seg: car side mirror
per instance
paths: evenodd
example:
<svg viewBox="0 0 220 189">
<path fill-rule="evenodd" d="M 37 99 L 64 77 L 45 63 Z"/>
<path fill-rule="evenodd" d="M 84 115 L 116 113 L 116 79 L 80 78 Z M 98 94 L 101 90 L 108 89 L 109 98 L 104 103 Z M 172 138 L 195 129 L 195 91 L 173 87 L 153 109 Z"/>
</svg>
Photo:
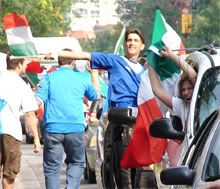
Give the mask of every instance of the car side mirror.
<svg viewBox="0 0 220 189">
<path fill-rule="evenodd" d="M 165 118 L 160 118 L 162 119 L 158 119 L 151 123 L 150 128 L 150 135 L 154 137 L 168 139 L 174 139 L 178 140 L 183 141 L 185 136 L 185 133 L 181 131 L 178 131 L 173 127 L 171 119 Z"/>
<path fill-rule="evenodd" d="M 194 179 L 195 175 L 195 171 L 191 169 L 187 166 L 179 166 L 181 167 L 176 167 L 168 168 L 164 170 L 160 173 L 160 178 L 162 183 L 166 185 L 189 185 L 189 186 L 193 184 Z"/>
<path fill-rule="evenodd" d="M 172 124 L 174 129 L 178 131 L 182 131 L 183 130 L 183 126 L 182 123 L 181 118 L 175 115 L 172 115 Z"/>
</svg>

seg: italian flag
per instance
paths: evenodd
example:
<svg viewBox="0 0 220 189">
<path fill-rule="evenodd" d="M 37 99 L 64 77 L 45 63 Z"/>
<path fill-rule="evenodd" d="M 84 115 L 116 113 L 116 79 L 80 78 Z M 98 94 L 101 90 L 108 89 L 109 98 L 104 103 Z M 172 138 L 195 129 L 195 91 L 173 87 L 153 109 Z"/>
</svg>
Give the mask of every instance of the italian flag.
<svg viewBox="0 0 220 189">
<path fill-rule="evenodd" d="M 153 120 L 157 119 L 162 117 L 162 114 L 154 96 L 152 91 L 150 82 L 147 69 L 142 75 L 138 93 L 138 112 L 131 139 L 126 149 L 120 162 L 120 166 L 123 168 L 133 168 L 147 166 L 157 162 L 160 162 L 167 146 L 167 141 L 162 139 L 151 137 L 149 131 L 149 127 Z M 124 56 L 125 52 L 124 51 L 124 45 L 125 27 L 124 27 L 116 44 L 114 53 L 120 56 Z"/>
<path fill-rule="evenodd" d="M 5 15 L 3 18 L 3 23 L 6 34 L 9 47 L 11 51 L 14 56 L 25 56 L 36 55 L 37 53 L 37 51 L 33 42 L 33 37 L 27 20 L 24 14 L 21 14 L 12 13 Z"/>
<path fill-rule="evenodd" d="M 10 14 L 5 15 L 3 18 L 3 23 L 6 34 L 9 47 L 12 54 L 12 55 L 17 56 L 31 56 L 36 55 L 38 54 L 34 44 L 33 39 L 32 33 L 25 15 L 23 14 L 10 13 Z M 27 68 L 26 70 L 27 76 L 31 79 L 35 86 L 37 84 L 39 80 L 37 74 L 43 72 L 43 70 L 41 66 L 39 61 L 32 61 L 27 64 Z"/>
<path fill-rule="evenodd" d="M 161 57 L 159 51 L 164 45 L 168 46 L 171 50 L 177 50 L 174 52 L 176 52 L 180 55 L 184 55 L 185 53 L 184 46 L 180 37 L 172 28 L 166 21 L 162 15 L 159 9 L 157 9 L 155 14 L 155 18 L 152 35 L 152 39 L 150 47 L 147 49 L 146 54 L 149 63 L 155 70 L 160 77 L 162 84 L 167 91 L 172 95 L 174 94 L 174 90 L 176 85 L 177 80 L 178 82 L 180 72 L 180 68 L 176 66 L 174 62 L 169 59 Z"/>
<path fill-rule="evenodd" d="M 138 93 L 138 113 L 135 124 L 131 140 L 128 145 L 126 149 L 120 162 L 120 166 L 123 168 L 134 168 L 139 167 L 148 166 L 152 164 L 160 162 L 165 151 L 167 147 L 167 140 L 163 139 L 156 138 L 151 136 L 149 132 L 149 127 L 152 122 L 156 119 L 162 118 L 162 114 L 156 100 L 152 91 L 148 73 L 147 69 L 142 76 L 140 85 Z"/>
<path fill-rule="evenodd" d="M 126 30 L 125 26 L 124 26 L 119 37 L 119 38 L 116 43 L 115 47 L 114 54 L 121 56 L 124 56 L 125 52 L 124 46 L 125 40 L 125 34 Z"/>
</svg>

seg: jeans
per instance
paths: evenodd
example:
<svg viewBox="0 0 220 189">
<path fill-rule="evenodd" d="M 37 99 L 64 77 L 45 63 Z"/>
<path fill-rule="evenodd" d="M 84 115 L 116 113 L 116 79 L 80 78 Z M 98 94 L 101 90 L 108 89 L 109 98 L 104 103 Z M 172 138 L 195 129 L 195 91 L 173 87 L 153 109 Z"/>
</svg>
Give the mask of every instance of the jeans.
<svg viewBox="0 0 220 189">
<path fill-rule="evenodd" d="M 85 151 L 84 136 L 84 132 L 82 133 L 57 134 L 55 133 L 44 133 L 44 145 L 43 156 L 44 164 L 43 162 L 44 168 L 44 172 L 46 189 L 61 189 L 60 183 L 61 184 L 60 178 L 61 172 L 61 168 L 63 161 L 64 151 L 66 155 L 65 162 L 67 166 L 66 171 L 66 189 L 78 189 L 79 187 L 81 178 L 84 170 L 85 164 Z"/>
</svg>

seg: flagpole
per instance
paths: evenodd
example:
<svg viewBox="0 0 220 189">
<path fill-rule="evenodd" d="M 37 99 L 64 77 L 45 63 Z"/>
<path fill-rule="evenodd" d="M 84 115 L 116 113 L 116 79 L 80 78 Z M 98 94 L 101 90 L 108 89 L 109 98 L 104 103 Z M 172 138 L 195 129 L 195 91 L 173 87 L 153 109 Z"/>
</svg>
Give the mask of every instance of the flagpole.
<svg viewBox="0 0 220 189">
<path fill-rule="evenodd" d="M 115 46 L 114 53 L 115 54 L 117 54 L 121 56 L 122 54 L 119 53 L 123 53 L 119 51 L 121 50 L 120 49 L 123 51 L 124 51 L 123 44 L 124 46 L 124 37 L 126 29 L 125 25 L 123 25 L 123 28 L 117 41 Z"/>
<path fill-rule="evenodd" d="M 174 49 L 171 51 L 188 51 L 189 52 L 198 51 L 207 50 L 205 49 L 210 50 L 220 49 L 220 47 L 212 47 L 209 45 L 206 46 L 205 46 L 198 48 L 200 47 L 190 48 L 178 49 Z"/>
</svg>

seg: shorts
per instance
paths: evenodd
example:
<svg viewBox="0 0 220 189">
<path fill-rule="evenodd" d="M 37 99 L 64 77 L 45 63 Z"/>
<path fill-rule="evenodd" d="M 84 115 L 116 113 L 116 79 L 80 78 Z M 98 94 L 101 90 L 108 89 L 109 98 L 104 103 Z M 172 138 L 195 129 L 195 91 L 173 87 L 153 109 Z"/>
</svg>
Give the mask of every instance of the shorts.
<svg viewBox="0 0 220 189">
<path fill-rule="evenodd" d="M 21 141 L 16 140 L 15 138 L 9 135 L 0 135 L 0 163 L 1 167 L 0 171 L 0 175 L 1 177 L 3 171 L 3 177 L 5 177 L 9 179 L 15 179 L 20 170 L 21 156 Z"/>
</svg>

